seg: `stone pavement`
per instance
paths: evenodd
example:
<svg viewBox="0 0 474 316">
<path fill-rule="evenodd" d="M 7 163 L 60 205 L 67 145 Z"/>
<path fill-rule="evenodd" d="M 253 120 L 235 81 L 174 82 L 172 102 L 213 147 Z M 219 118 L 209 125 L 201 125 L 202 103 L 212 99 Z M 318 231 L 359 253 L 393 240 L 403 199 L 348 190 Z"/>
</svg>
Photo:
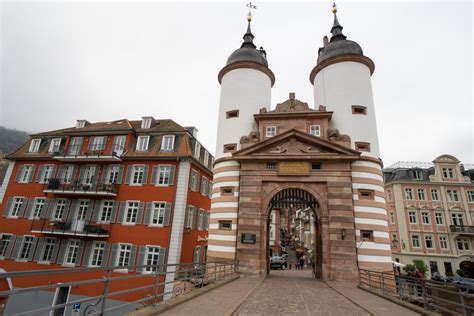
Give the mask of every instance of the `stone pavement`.
<svg viewBox="0 0 474 316">
<path fill-rule="evenodd" d="M 270 275 L 262 282 L 261 276 L 250 276 L 242 277 L 168 310 L 162 314 L 167 315 L 204 315 L 208 316 L 219 315 L 323 315 L 327 316 L 352 315 L 396 315 L 411 316 L 417 314 L 401 306 L 357 288 L 356 285 L 336 282 L 330 282 L 326 283 L 312 278 L 310 269 L 305 270 L 272 270 Z"/>
<path fill-rule="evenodd" d="M 257 276 L 250 276 L 242 277 L 238 279 L 208 292 L 191 300 L 170 309 L 160 315 L 201 315 L 212 316 L 231 315 L 256 287 L 261 281 L 263 277 L 255 275 Z"/>
</svg>

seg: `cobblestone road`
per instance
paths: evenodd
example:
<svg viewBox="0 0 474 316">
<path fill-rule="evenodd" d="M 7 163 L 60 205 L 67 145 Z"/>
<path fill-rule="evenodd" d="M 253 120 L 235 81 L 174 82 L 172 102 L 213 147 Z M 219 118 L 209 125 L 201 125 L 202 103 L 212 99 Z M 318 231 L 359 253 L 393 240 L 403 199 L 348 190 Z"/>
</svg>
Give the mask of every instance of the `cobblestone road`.
<svg viewBox="0 0 474 316">
<path fill-rule="evenodd" d="M 271 274 L 265 280 L 247 300 L 238 312 L 238 315 L 328 315 L 370 315 L 367 312 L 330 288 L 326 284 L 311 277 L 311 270 L 272 271 Z"/>
</svg>

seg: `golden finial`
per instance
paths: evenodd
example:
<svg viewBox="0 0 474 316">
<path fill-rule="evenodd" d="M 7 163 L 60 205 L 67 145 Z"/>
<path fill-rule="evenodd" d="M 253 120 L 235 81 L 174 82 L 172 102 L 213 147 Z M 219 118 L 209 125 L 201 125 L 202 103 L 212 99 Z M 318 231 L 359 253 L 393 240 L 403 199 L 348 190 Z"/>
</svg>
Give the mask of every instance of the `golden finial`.
<svg viewBox="0 0 474 316">
<path fill-rule="evenodd" d="M 247 17 L 247 21 L 250 23 L 252 21 L 252 17 L 251 10 L 253 9 L 257 9 L 257 6 L 253 5 L 252 2 L 250 2 L 246 5 L 249 9 L 249 11 Z"/>
<path fill-rule="evenodd" d="M 332 13 L 335 14 L 337 13 L 337 7 L 334 1 L 333 2 L 332 9 Z"/>
</svg>

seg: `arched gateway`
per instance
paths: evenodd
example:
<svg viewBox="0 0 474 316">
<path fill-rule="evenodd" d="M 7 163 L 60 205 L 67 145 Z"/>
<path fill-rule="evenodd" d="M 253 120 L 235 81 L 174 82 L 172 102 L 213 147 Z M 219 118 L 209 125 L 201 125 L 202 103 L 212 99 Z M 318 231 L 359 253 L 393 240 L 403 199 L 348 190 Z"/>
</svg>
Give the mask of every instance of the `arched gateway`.
<svg viewBox="0 0 474 316">
<path fill-rule="evenodd" d="M 354 41 L 346 40 L 333 7 L 334 17 L 331 39 L 324 38 L 324 47 L 319 48 L 317 62 L 310 74 L 310 80 L 314 88 L 314 107 L 296 99 L 292 92 L 287 100 L 271 108 L 271 90 L 276 78 L 268 65 L 267 52 L 262 48 L 257 50 L 248 18 L 248 26 L 241 47 L 234 51 L 218 75 L 221 88 L 209 234 L 208 260 L 238 259 L 240 271 L 255 273 L 267 273 L 270 241 L 269 233 L 273 227 L 269 220 L 274 209 L 284 215 L 291 211 L 316 222 L 313 237 L 318 238 L 314 243 L 317 252 L 318 274 L 324 279 L 358 281 L 358 268 L 382 271 L 392 271 L 391 252 L 381 162 L 379 157 L 375 110 L 372 94 L 371 77 L 375 67 L 373 61 L 363 54 L 361 47 Z M 307 207 L 312 211 L 308 216 Z M 298 203 L 304 207 L 294 207 Z"/>
</svg>

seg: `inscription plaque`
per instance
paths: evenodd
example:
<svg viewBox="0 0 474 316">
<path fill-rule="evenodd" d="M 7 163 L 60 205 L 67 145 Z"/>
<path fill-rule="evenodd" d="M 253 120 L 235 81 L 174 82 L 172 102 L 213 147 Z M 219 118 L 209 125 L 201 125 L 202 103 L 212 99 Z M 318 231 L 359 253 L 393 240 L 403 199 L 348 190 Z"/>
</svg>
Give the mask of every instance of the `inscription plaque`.
<svg viewBox="0 0 474 316">
<path fill-rule="evenodd" d="M 284 162 L 279 162 L 278 165 L 278 173 L 282 175 L 309 175 L 310 173 L 310 165 L 308 162 L 292 161 L 288 161 Z"/>
</svg>

